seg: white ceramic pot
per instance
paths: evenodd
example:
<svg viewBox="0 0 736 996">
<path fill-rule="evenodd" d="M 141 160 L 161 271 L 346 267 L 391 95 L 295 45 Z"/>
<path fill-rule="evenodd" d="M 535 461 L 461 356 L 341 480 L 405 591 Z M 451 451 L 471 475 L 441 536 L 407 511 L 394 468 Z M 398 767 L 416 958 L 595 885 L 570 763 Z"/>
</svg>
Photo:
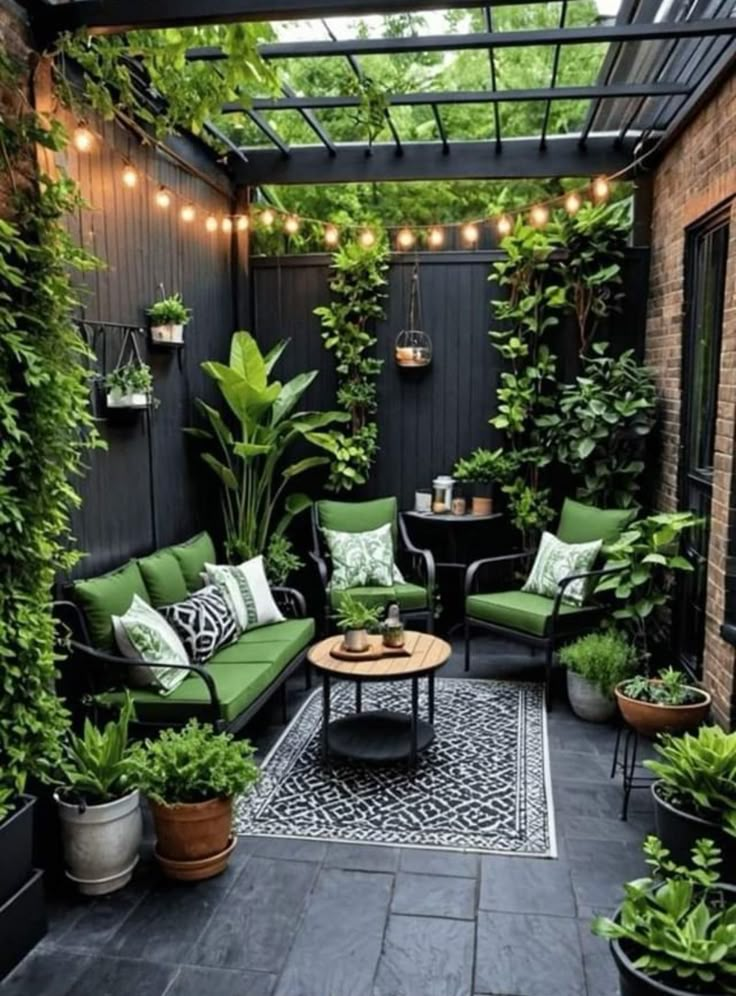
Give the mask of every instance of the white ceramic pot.
<svg viewBox="0 0 736 996">
<path fill-rule="evenodd" d="M 66 874 L 78 887 L 80 892 L 86 895 L 104 895 L 120 889 L 127 884 L 138 861 L 142 834 L 142 821 L 139 790 L 135 790 L 123 797 L 108 803 L 89 806 L 81 812 L 78 805 L 64 802 L 56 792 L 55 797 L 59 808 L 64 856 L 67 867 Z"/>
<path fill-rule="evenodd" d="M 580 718 L 587 721 L 601 723 L 610 721 L 616 713 L 616 702 L 602 693 L 596 684 L 576 673 L 571 670 L 567 670 L 567 688 L 569 701 L 574 713 Z"/>
<path fill-rule="evenodd" d="M 368 646 L 368 638 L 366 629 L 355 629 L 351 630 L 347 630 L 344 635 L 344 646 L 346 650 L 356 652 L 363 652 Z"/>
<path fill-rule="evenodd" d="M 108 408 L 143 408 L 148 407 L 150 403 L 150 399 L 147 393 L 141 392 L 123 393 L 117 389 L 115 389 L 107 393 L 106 403 Z"/>
<path fill-rule="evenodd" d="M 151 337 L 153 342 L 170 343 L 179 343 L 183 342 L 183 324 L 174 324 L 170 323 L 165 325 L 151 326 Z"/>
</svg>

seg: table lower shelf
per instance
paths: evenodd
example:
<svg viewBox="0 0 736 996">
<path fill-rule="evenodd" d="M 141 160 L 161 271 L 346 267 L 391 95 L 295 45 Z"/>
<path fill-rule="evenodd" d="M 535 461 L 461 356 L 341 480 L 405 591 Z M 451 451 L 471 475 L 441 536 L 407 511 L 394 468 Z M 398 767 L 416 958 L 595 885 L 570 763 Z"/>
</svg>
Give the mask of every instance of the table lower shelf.
<svg viewBox="0 0 736 996">
<path fill-rule="evenodd" d="M 408 760 L 411 755 L 411 715 L 385 710 L 378 710 L 353 714 L 333 721 L 328 725 L 327 738 L 328 753 L 332 755 L 373 764 L 380 764 Z M 433 742 L 435 734 L 434 726 L 422 719 L 417 719 L 417 754 L 425 749 Z"/>
</svg>

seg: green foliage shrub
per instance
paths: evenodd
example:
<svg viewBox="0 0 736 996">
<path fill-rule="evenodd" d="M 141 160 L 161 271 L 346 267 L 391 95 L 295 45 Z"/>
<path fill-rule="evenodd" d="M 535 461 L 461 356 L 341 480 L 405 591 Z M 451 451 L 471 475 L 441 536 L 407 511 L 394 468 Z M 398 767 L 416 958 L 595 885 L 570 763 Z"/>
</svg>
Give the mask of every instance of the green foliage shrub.
<svg viewBox="0 0 736 996">
<path fill-rule="evenodd" d="M 605 696 L 612 697 L 614 687 L 620 682 L 629 677 L 636 671 L 638 659 L 637 653 L 631 642 L 624 634 L 612 629 L 608 629 L 588 634 L 563 647 L 559 654 L 559 661 L 567 668 L 594 683 Z"/>
</svg>

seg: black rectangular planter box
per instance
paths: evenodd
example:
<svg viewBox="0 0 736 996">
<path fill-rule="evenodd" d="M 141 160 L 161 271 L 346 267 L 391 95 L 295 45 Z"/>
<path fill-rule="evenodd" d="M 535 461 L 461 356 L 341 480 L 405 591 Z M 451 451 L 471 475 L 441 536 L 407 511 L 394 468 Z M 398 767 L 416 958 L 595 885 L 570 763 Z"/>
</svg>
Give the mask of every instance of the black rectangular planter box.
<svg viewBox="0 0 736 996">
<path fill-rule="evenodd" d="M 10 972 L 43 937 L 47 929 L 42 870 L 34 870 L 25 884 L 8 900 L 0 908 L 0 979 Z"/>
<path fill-rule="evenodd" d="M 35 800 L 32 796 L 21 796 L 17 810 L 0 824 L 0 909 L 31 877 L 33 838 L 33 812 Z"/>
</svg>

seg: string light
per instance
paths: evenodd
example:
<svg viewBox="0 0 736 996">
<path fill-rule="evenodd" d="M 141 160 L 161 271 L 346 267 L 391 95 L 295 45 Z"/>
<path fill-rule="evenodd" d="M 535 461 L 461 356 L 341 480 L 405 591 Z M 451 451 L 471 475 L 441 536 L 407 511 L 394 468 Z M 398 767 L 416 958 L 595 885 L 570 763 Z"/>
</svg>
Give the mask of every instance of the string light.
<svg viewBox="0 0 736 996">
<path fill-rule="evenodd" d="M 187 223 L 193 222 L 197 214 L 194 207 L 190 202 L 182 207 L 180 214 L 181 220 Z"/>
<path fill-rule="evenodd" d="M 244 232 L 249 229 L 250 221 L 248 215 L 239 215 L 236 220 L 236 228 L 238 232 Z"/>
<path fill-rule="evenodd" d="M 411 249 L 414 245 L 416 240 L 415 236 L 411 230 L 407 228 L 402 228 L 398 233 L 396 238 L 398 248 L 404 250 Z"/>
<path fill-rule="evenodd" d="M 299 219 L 293 215 L 289 215 L 284 222 L 284 230 L 289 235 L 295 235 L 299 230 Z"/>
<path fill-rule="evenodd" d="M 138 182 L 138 171 L 130 164 L 126 164 L 122 170 L 121 177 L 123 183 L 127 188 L 131 189 L 135 188 Z"/>
<path fill-rule="evenodd" d="M 468 223 L 462 226 L 461 234 L 463 241 L 471 245 L 477 243 L 479 235 L 478 228 L 474 223 Z"/>
<path fill-rule="evenodd" d="M 437 227 L 429 229 L 428 238 L 428 243 L 431 248 L 436 249 L 440 248 L 444 241 L 444 233 L 442 229 Z"/>
<path fill-rule="evenodd" d="M 274 212 L 269 208 L 265 208 L 260 214 L 260 220 L 263 225 L 269 227 L 274 223 L 275 217 Z"/>
<path fill-rule="evenodd" d="M 84 124 L 80 123 L 75 129 L 73 135 L 73 143 L 78 152 L 85 153 L 90 151 L 94 143 L 94 137 L 92 133 Z"/>
<path fill-rule="evenodd" d="M 233 220 L 229 217 L 224 217 L 222 221 L 221 226 L 223 233 L 228 234 L 232 233 L 233 227 Z"/>
<path fill-rule="evenodd" d="M 207 231 L 213 233 L 218 230 L 218 225 L 217 218 L 213 215 L 209 215 L 206 220 L 205 225 Z"/>
<path fill-rule="evenodd" d="M 163 186 L 161 186 L 155 196 L 155 201 L 157 206 L 162 209 L 168 209 L 171 202 L 171 197 L 167 189 Z"/>
<path fill-rule="evenodd" d="M 582 203 L 580 196 L 574 190 L 566 196 L 564 203 L 565 210 L 571 215 L 575 215 L 580 208 Z"/>
<path fill-rule="evenodd" d="M 608 198 L 610 191 L 610 187 L 608 179 L 601 175 L 593 180 L 592 191 L 594 199 L 599 202 L 604 201 Z"/>
<path fill-rule="evenodd" d="M 372 229 L 368 228 L 364 228 L 361 232 L 359 238 L 360 243 L 363 248 L 370 248 L 376 243 L 376 236 Z"/>
<path fill-rule="evenodd" d="M 496 225 L 499 236 L 503 238 L 507 236 L 511 233 L 513 226 L 511 218 L 507 215 L 502 215 L 498 220 Z"/>
<path fill-rule="evenodd" d="M 549 217 L 549 208 L 544 204 L 537 204 L 532 207 L 530 213 L 530 222 L 535 227 L 540 228 L 547 224 Z"/>
<path fill-rule="evenodd" d="M 337 245 L 339 241 L 339 233 L 337 228 L 333 224 L 329 224 L 325 227 L 324 234 L 324 241 L 328 247 L 333 247 Z"/>
</svg>

